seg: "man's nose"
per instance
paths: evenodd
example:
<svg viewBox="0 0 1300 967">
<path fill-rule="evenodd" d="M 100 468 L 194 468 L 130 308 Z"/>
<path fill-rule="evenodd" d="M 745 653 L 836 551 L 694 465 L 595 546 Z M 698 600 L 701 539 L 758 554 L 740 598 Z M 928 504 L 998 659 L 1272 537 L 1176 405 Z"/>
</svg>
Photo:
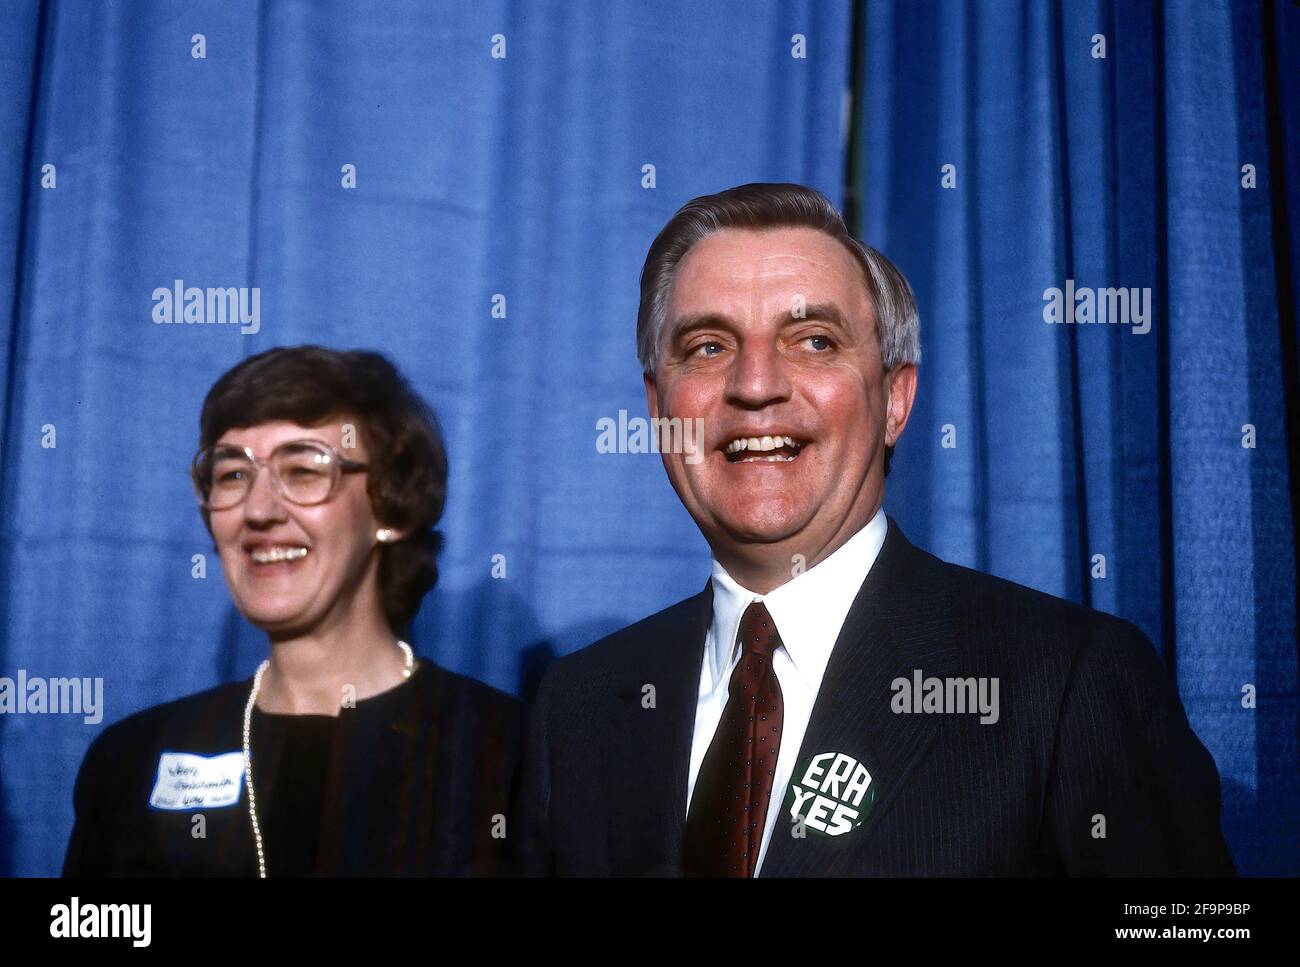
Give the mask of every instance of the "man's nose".
<svg viewBox="0 0 1300 967">
<path fill-rule="evenodd" d="M 736 405 L 748 408 L 758 408 L 790 399 L 792 388 L 787 361 L 775 345 L 747 343 L 739 348 L 729 375 L 727 388 L 729 401 Z"/>
<path fill-rule="evenodd" d="M 270 468 L 260 466 L 252 481 L 249 492 L 244 502 L 244 514 L 247 521 L 253 524 L 265 524 L 274 523 L 284 520 L 287 514 L 283 499 L 274 483 Z"/>
</svg>

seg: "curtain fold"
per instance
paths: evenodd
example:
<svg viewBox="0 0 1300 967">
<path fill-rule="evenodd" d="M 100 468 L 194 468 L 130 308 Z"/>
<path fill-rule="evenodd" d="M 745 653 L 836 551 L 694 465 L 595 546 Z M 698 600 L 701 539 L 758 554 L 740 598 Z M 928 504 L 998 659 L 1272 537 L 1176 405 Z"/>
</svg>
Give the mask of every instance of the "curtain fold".
<svg viewBox="0 0 1300 967">
<path fill-rule="evenodd" d="M 1295 125 L 1297 74 L 1283 65 L 1269 80 L 1267 64 L 1295 64 L 1300 9 L 1259 3 L 995 2 L 916 4 L 869 0 L 865 35 L 866 80 L 859 106 L 863 236 L 897 261 L 918 292 L 925 354 L 916 409 L 896 456 L 886 504 L 909 531 L 939 555 L 1128 618 L 1148 633 L 1174 672 L 1193 727 L 1216 759 L 1223 781 L 1225 832 L 1242 872 L 1300 873 L 1294 496 L 1295 394 L 1293 255 L 1279 239 L 1296 218 Z M 1145 318 L 1130 304 L 1096 322 L 1112 288 L 1151 302 Z M 1073 288 L 1080 321 L 1045 321 L 1057 289 L 1063 302 Z M 1084 322 L 1083 289 L 1096 300 Z"/>
</svg>

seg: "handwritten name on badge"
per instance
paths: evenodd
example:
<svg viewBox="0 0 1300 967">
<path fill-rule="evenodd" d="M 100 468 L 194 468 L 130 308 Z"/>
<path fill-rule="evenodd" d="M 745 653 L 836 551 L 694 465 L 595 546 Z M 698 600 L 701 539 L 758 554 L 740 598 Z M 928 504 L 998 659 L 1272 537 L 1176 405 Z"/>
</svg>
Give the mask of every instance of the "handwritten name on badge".
<svg viewBox="0 0 1300 967">
<path fill-rule="evenodd" d="M 839 836 L 849 832 L 862 824 L 875 800 L 875 790 L 871 783 L 871 775 L 864 765 L 845 753 L 826 752 L 811 756 L 803 772 L 796 771 L 797 781 L 791 783 L 790 817 L 795 823 L 828 836 Z"/>
<path fill-rule="evenodd" d="M 242 750 L 209 756 L 180 752 L 163 752 L 160 758 L 154 787 L 148 803 L 152 808 L 163 810 L 189 810 L 226 807 L 236 804 L 239 800 L 243 784 L 244 765 Z"/>
</svg>

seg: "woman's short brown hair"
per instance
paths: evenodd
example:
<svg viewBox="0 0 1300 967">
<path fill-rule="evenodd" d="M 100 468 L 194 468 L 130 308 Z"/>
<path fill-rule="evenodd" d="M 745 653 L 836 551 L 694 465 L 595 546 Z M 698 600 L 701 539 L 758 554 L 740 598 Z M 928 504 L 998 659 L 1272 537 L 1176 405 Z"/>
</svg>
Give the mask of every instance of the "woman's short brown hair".
<svg viewBox="0 0 1300 967">
<path fill-rule="evenodd" d="M 417 612 L 423 596 L 436 582 L 441 535 L 434 529 L 444 510 L 448 465 L 446 451 L 435 414 L 386 357 L 367 351 L 339 351 L 309 345 L 272 349 L 244 360 L 221 376 L 206 395 L 200 418 L 200 449 L 216 443 L 225 431 L 283 419 L 310 427 L 341 417 L 354 417 L 368 453 L 367 487 L 375 517 L 382 525 L 407 532 L 403 539 L 381 546 L 378 578 L 387 619 L 396 633 L 406 628 Z M 210 531 L 209 513 L 202 512 Z"/>
</svg>

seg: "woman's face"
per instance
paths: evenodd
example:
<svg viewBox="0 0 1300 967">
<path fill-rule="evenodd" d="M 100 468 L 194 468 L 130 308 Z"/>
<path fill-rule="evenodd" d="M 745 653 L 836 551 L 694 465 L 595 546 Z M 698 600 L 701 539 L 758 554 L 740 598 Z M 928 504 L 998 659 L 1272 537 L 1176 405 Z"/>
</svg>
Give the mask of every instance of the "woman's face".
<svg viewBox="0 0 1300 967">
<path fill-rule="evenodd" d="M 276 638 L 293 637 L 357 618 L 352 609 L 377 609 L 383 621 L 378 581 L 377 523 L 367 491 L 366 472 L 342 472 L 332 496 L 323 503 L 305 507 L 289 502 L 277 490 L 266 467 L 259 467 L 247 497 L 234 507 L 210 512 L 211 527 L 231 596 L 244 617 Z M 345 417 L 313 427 L 280 420 L 226 431 L 216 443 L 251 449 L 258 460 L 266 463 L 277 446 L 290 441 L 311 440 L 331 445 L 343 458 L 366 464 L 369 456 L 358 431 L 344 438 L 344 425 L 357 426 L 359 422 Z"/>
</svg>

